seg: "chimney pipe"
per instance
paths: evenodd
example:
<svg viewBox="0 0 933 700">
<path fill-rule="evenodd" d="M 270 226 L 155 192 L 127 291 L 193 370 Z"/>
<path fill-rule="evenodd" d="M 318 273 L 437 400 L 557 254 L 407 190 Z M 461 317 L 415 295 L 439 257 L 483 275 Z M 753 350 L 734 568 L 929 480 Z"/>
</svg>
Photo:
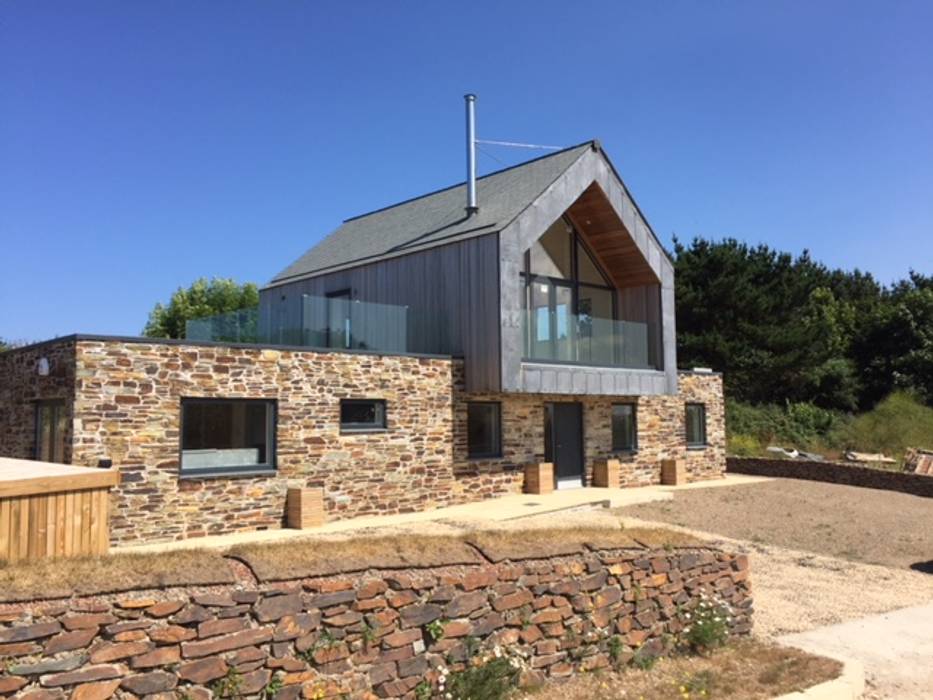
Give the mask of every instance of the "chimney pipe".
<svg viewBox="0 0 933 700">
<path fill-rule="evenodd" d="M 467 201 L 466 212 L 469 217 L 478 212 L 476 196 L 476 184 L 475 127 L 475 105 L 476 97 L 473 93 L 464 96 L 466 107 L 467 164 Z"/>
</svg>

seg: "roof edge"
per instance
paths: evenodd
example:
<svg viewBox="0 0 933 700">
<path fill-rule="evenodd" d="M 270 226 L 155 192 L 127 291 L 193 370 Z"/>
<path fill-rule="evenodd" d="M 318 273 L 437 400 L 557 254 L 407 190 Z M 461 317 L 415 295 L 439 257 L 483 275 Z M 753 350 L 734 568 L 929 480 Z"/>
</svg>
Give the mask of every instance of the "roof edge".
<svg viewBox="0 0 933 700">
<path fill-rule="evenodd" d="M 589 140 L 519 163 L 488 173 L 477 178 L 478 181 L 549 158 L 565 153 L 584 146 L 590 145 L 596 149 L 602 149 L 598 139 L 589 139 Z M 354 221 L 376 214 L 422 199 L 466 185 L 466 179 L 442 188 L 379 208 L 368 212 L 344 219 L 342 223 Z"/>
</svg>

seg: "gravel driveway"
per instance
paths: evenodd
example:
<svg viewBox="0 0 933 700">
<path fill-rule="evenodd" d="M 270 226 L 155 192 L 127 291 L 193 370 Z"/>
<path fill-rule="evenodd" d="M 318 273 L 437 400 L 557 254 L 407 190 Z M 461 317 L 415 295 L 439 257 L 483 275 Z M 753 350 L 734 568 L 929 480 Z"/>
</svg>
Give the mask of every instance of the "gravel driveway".
<svg viewBox="0 0 933 700">
<path fill-rule="evenodd" d="M 899 568 L 913 567 L 922 570 L 933 565 L 933 499 L 894 492 L 809 481 L 781 479 L 757 484 L 730 487 L 677 491 L 673 500 L 648 503 L 619 509 L 622 515 L 648 520 L 659 521 L 712 532 L 741 540 L 807 551 L 826 556 Z"/>
</svg>

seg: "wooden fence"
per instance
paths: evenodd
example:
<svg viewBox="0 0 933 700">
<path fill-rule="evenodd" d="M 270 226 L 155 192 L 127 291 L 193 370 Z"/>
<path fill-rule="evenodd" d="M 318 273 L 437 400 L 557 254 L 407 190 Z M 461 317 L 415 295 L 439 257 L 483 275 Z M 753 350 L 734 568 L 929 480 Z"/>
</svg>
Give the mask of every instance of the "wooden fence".
<svg viewBox="0 0 933 700">
<path fill-rule="evenodd" d="M 107 554 L 109 547 L 109 489 L 120 481 L 116 470 L 96 469 L 33 461 L 0 458 L 0 560 L 8 562 L 54 557 Z"/>
</svg>

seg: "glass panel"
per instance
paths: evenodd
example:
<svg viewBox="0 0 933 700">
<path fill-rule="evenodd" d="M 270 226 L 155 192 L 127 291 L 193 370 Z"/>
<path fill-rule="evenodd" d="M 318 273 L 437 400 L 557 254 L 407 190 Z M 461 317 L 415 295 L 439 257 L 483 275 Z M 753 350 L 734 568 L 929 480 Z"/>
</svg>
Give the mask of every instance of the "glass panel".
<svg viewBox="0 0 933 700">
<path fill-rule="evenodd" d="M 532 274 L 568 280 L 572 278 L 571 249 L 572 237 L 567 225 L 562 219 L 558 219 L 530 248 L 530 270 Z"/>
<path fill-rule="evenodd" d="M 386 423 L 385 402 L 380 400 L 342 400 L 341 405 L 341 429 L 385 429 Z"/>
<path fill-rule="evenodd" d="M 500 405 L 496 403 L 475 402 L 468 404 L 467 422 L 468 452 L 469 457 L 492 457 L 501 455 L 500 432 Z"/>
<path fill-rule="evenodd" d="M 184 401 L 182 413 L 182 471 L 271 466 L 272 422 L 271 402 L 242 400 L 217 401 Z"/>
<path fill-rule="evenodd" d="M 579 340 L 578 358 L 580 362 L 596 364 L 611 365 L 615 360 L 614 354 L 615 340 L 614 336 L 615 326 L 613 319 L 613 290 L 588 287 L 580 285 L 578 293 Z"/>
<path fill-rule="evenodd" d="M 634 404 L 615 404 L 612 408 L 612 446 L 613 450 L 634 450 L 636 447 L 636 410 Z"/>
<path fill-rule="evenodd" d="M 552 290 L 555 298 L 561 297 L 565 303 L 555 306 L 551 316 L 551 336 L 545 334 L 544 318 L 546 313 L 542 306 L 532 311 L 526 310 L 522 322 L 526 336 L 527 360 L 556 361 L 637 369 L 656 369 L 648 360 L 648 324 L 607 319 L 590 314 L 568 314 L 570 289 L 554 286 Z M 590 309 L 599 301 L 593 298 Z"/>
<path fill-rule="evenodd" d="M 607 286 L 612 286 L 608 280 L 603 274 L 589 253 L 581 243 L 577 240 L 578 282 Z"/>
<path fill-rule="evenodd" d="M 550 299 L 551 283 L 544 280 L 534 279 L 527 289 L 530 300 L 530 307 L 529 320 L 531 325 L 529 337 L 528 351 L 531 357 L 551 356 L 552 351 L 552 340 L 550 306 Z"/>
<path fill-rule="evenodd" d="M 554 297 L 554 318 L 555 358 L 562 361 L 576 361 L 574 343 L 576 331 L 572 309 L 573 295 L 572 288 L 554 285 L 553 289 Z"/>
<path fill-rule="evenodd" d="M 688 404 L 686 407 L 686 438 L 688 446 L 701 446 L 706 444 L 705 406 L 698 404 Z"/>
<path fill-rule="evenodd" d="M 350 305 L 349 292 L 327 297 L 327 347 L 347 349 L 352 347 Z"/>
</svg>

